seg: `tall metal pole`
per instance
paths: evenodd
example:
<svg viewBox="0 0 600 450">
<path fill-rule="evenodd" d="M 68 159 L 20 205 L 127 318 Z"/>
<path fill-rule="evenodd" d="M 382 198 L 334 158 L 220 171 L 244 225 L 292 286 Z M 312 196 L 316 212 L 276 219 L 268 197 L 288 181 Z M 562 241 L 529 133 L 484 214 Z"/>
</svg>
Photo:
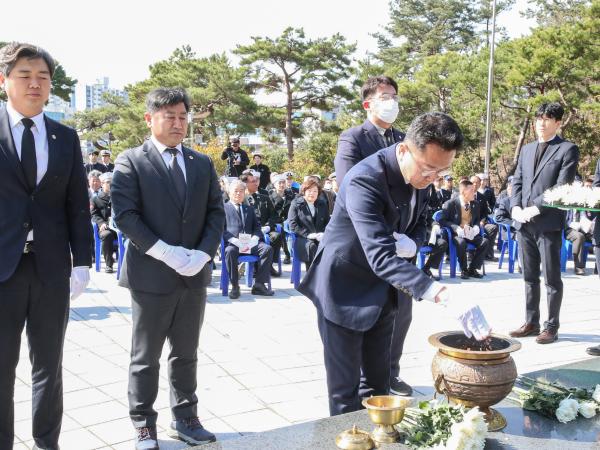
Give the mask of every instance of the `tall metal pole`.
<svg viewBox="0 0 600 450">
<path fill-rule="evenodd" d="M 493 80 L 494 70 L 494 59 L 495 37 L 496 9 L 496 0 L 492 0 L 493 4 L 492 11 L 492 35 L 490 47 L 489 69 L 488 74 L 487 110 L 486 121 L 485 152 L 485 165 L 484 170 L 485 174 L 489 174 L 489 167 L 491 156 L 491 123 L 492 101 Z"/>
</svg>

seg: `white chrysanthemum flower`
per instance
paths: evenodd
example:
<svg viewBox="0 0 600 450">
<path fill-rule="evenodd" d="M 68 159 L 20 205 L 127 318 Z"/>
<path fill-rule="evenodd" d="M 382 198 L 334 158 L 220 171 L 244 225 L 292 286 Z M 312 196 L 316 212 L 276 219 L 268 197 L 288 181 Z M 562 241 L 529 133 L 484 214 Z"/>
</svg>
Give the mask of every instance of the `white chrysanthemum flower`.
<svg viewBox="0 0 600 450">
<path fill-rule="evenodd" d="M 560 422 L 565 423 L 572 421 L 576 418 L 579 410 L 579 404 L 577 400 L 569 398 L 565 398 L 560 402 L 555 414 L 557 418 Z"/>
<path fill-rule="evenodd" d="M 598 407 L 597 403 L 594 401 L 584 401 L 579 404 L 579 410 L 578 410 L 581 415 L 586 418 L 591 418 L 595 416 L 596 415 L 596 411 Z"/>
<path fill-rule="evenodd" d="M 600 404 L 600 384 L 597 384 L 594 391 L 592 395 L 592 397 L 596 402 Z"/>
</svg>

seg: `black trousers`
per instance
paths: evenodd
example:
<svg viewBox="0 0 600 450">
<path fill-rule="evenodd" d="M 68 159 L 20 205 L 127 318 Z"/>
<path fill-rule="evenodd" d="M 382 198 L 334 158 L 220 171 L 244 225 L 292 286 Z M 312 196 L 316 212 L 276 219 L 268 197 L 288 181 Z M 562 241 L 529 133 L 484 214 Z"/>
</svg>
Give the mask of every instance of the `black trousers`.
<svg viewBox="0 0 600 450">
<path fill-rule="evenodd" d="M 568 228 L 565 233 L 565 238 L 573 243 L 573 254 L 574 264 L 576 268 L 585 268 L 586 264 L 585 258 L 584 247 L 585 242 L 591 242 L 592 235 L 588 234 Z"/>
<path fill-rule="evenodd" d="M 152 408 L 157 396 L 159 384 L 159 360 L 166 339 L 169 343 L 168 371 L 170 390 L 170 403 L 173 419 L 183 419 L 197 416 L 197 397 L 195 393 L 197 385 L 197 352 L 200 330 L 203 322 L 206 300 L 206 289 L 188 289 L 183 287 L 169 294 L 153 294 L 131 290 L 132 308 L 132 342 L 128 394 L 130 417 L 135 427 L 156 426 L 157 412 Z"/>
<path fill-rule="evenodd" d="M 404 342 L 412 320 L 412 309 L 413 301 L 410 296 L 394 289 L 393 296 L 394 294 L 398 296 L 396 313 L 394 319 L 394 325 L 390 353 L 390 362 L 391 366 L 390 375 L 391 378 L 399 378 L 400 374 L 400 364 L 399 362 L 403 352 Z M 440 259 L 443 255 L 443 250 L 440 254 Z"/>
<path fill-rule="evenodd" d="M 107 229 L 99 232 L 99 236 L 102 242 L 102 252 L 105 262 L 106 266 L 112 268 L 114 263 L 114 259 L 113 255 L 115 250 L 114 247 L 114 242 L 117 238 L 117 233 L 111 229 Z"/>
<path fill-rule="evenodd" d="M 430 269 L 432 268 L 437 269 L 448 247 L 448 242 L 444 239 L 438 236 L 434 245 L 430 245 L 432 250 L 429 256 L 424 265 L 424 268 Z"/>
<path fill-rule="evenodd" d="M 499 226 L 497 224 L 487 223 L 483 226 L 486 234 L 486 237 L 489 242 L 487 249 L 486 257 L 494 257 L 494 244 L 497 239 L 497 235 L 499 230 Z"/>
<path fill-rule="evenodd" d="M 480 269 L 485 258 L 488 246 L 490 243 L 487 237 L 477 235 L 471 240 L 455 236 L 453 238 L 456 249 L 458 260 L 462 270 L 473 269 Z M 467 259 L 467 243 L 473 244 L 477 247 L 472 258 L 470 266 L 468 266 Z"/>
<path fill-rule="evenodd" d="M 563 294 L 563 286 L 560 269 L 560 256 L 562 244 L 562 231 L 540 232 L 534 229 L 528 224 L 524 224 L 519 231 L 518 240 L 521 250 L 520 257 L 522 257 L 521 264 L 525 284 L 526 304 L 526 323 L 535 325 L 539 325 L 540 319 L 539 305 L 540 301 L 540 263 L 544 274 L 547 296 L 548 309 L 549 313 L 548 320 L 544 323 L 544 327 L 553 330 L 558 330 L 560 325 L 559 318 Z"/>
<path fill-rule="evenodd" d="M 283 231 L 280 233 L 276 231 L 269 232 L 270 244 L 272 248 L 273 256 L 272 261 L 274 262 L 278 261 L 280 256 L 281 248 L 286 246 L 283 243 L 284 239 L 283 238 Z"/>
<path fill-rule="evenodd" d="M 40 280 L 35 265 L 35 253 L 24 254 L 14 274 L 7 280 L 0 284 L 0 450 L 9 450 L 13 448 L 14 432 L 14 409 L 13 398 L 14 394 L 15 372 L 19 357 L 22 331 L 25 326 L 29 347 L 29 355 L 32 366 L 32 427 L 34 442 L 41 448 L 57 448 L 62 420 L 63 404 L 62 360 L 64 339 L 69 316 L 69 278 L 64 278 L 52 283 L 45 283 Z"/>
<path fill-rule="evenodd" d="M 600 219 L 596 218 L 596 223 L 594 229 L 593 239 L 594 245 L 594 250 L 596 261 L 596 268 L 598 272 L 599 277 L 600 275 L 600 223 Z"/>
<path fill-rule="evenodd" d="M 261 283 L 268 283 L 270 279 L 270 272 L 273 256 L 273 250 L 271 246 L 261 242 L 251 250 L 251 255 L 259 256 L 260 259 L 257 265 L 257 269 L 255 275 L 256 282 Z M 225 247 L 225 254 L 224 256 L 228 272 L 232 286 L 238 286 L 239 284 L 238 264 L 239 250 L 235 245 L 229 245 Z"/>
<path fill-rule="evenodd" d="M 388 301 L 382 311 L 379 318 L 372 328 L 364 332 L 354 330 L 340 326 L 328 320 L 318 311 L 318 323 L 320 335 L 324 346 L 324 358 L 329 400 L 329 409 L 332 416 L 356 411 L 362 408 L 361 399 L 373 395 L 385 395 L 389 393 L 390 379 L 390 349 L 396 311 L 396 307 L 392 301 Z M 361 380 L 361 368 L 364 379 L 365 388 L 358 391 Z"/>
</svg>

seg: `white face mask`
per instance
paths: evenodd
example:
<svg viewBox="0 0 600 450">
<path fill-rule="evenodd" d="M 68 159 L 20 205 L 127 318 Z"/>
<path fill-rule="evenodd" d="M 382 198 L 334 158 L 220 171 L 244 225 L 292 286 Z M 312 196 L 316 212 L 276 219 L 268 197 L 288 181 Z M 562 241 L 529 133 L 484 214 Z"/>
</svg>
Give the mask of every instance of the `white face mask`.
<svg viewBox="0 0 600 450">
<path fill-rule="evenodd" d="M 397 101 L 390 99 L 388 100 L 375 100 L 371 101 L 370 107 L 370 111 L 380 119 L 385 122 L 390 124 L 394 122 L 398 115 L 399 111 L 399 107 Z"/>
</svg>

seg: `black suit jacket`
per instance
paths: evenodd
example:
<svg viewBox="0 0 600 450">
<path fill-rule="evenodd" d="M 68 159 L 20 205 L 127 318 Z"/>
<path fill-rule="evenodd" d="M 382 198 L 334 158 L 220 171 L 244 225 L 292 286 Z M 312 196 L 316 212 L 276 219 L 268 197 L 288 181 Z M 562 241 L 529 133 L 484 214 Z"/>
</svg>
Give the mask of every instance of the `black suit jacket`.
<svg viewBox="0 0 600 450">
<path fill-rule="evenodd" d="M 351 168 L 359 162 L 375 153 L 380 149 L 387 147 L 387 144 L 374 125 L 371 121 L 366 120 L 362 125 L 345 130 L 339 137 L 337 152 L 334 161 L 336 176 L 338 185 L 341 185 L 346 174 Z M 397 130 L 392 128 L 394 138 L 394 142 L 401 142 L 404 138 L 405 134 Z"/>
<path fill-rule="evenodd" d="M 374 154 L 353 167 L 342 184 L 336 202 L 336 207 L 317 251 L 314 261 L 299 286 L 299 291 L 311 299 L 321 313 L 330 321 L 344 327 L 359 331 L 366 331 L 376 323 L 389 297 L 390 290 L 399 290 L 398 301 L 411 301 L 410 296 L 419 299 L 433 282 L 426 275 L 407 260 L 397 256 L 393 232 L 406 234 L 418 243 L 425 239 L 426 227 L 427 189 L 416 190 L 416 204 L 413 219 L 409 223 L 411 191 L 403 179 L 393 145 Z"/>
<path fill-rule="evenodd" d="M 238 238 L 240 233 L 250 234 L 258 237 L 260 241 L 264 241 L 264 236 L 261 230 L 261 225 L 255 214 L 254 208 L 249 205 L 242 203 L 241 206 L 244 218 L 244 223 L 241 221 L 236 208 L 230 201 L 224 205 L 225 217 L 225 227 L 223 237 L 226 246 L 232 244 L 227 241 L 232 238 Z"/>
<path fill-rule="evenodd" d="M 0 115 L 0 283 L 12 276 L 22 256 L 28 232 L 29 223 L 33 223 L 37 267 L 40 278 L 47 282 L 70 277 L 72 266 L 91 266 L 92 231 L 86 178 L 78 136 L 74 130 L 48 118 L 44 117 L 48 139 L 48 166 L 46 174 L 32 193 L 28 188 L 12 136 L 7 110 L 2 106 Z"/>
<path fill-rule="evenodd" d="M 510 197 L 505 191 L 498 196 L 497 201 L 497 206 L 494 212 L 494 218 L 497 223 L 501 224 L 505 224 L 514 227 L 514 221 L 511 217 Z"/>
<path fill-rule="evenodd" d="M 100 227 L 103 223 L 104 224 L 110 225 L 110 218 L 112 214 L 112 203 L 110 194 L 106 194 L 105 192 L 101 191 L 98 195 L 92 198 L 91 203 L 91 215 L 92 221 Z"/>
<path fill-rule="evenodd" d="M 328 209 L 327 203 L 320 198 L 314 203 L 315 211 L 314 221 L 307 203 L 303 196 L 298 196 L 291 204 L 288 215 L 288 220 L 290 231 L 301 237 L 306 238 L 310 234 L 324 232 L 330 217 Z"/>
<path fill-rule="evenodd" d="M 275 232 L 275 227 L 278 222 L 277 214 L 269 195 L 258 192 L 246 197 L 246 202 L 255 209 L 254 211 L 261 226 L 270 226 L 271 230 Z"/>
<path fill-rule="evenodd" d="M 290 206 L 296 195 L 292 189 L 285 189 L 283 196 L 279 196 L 275 190 L 270 191 L 270 198 L 272 202 L 278 217 L 277 223 L 282 223 L 287 219 Z"/>
<path fill-rule="evenodd" d="M 203 251 L 213 258 L 219 245 L 224 225 L 223 201 L 214 166 L 208 157 L 185 147 L 182 148 L 186 171 L 186 197 L 184 206 L 180 207 L 175 187 L 171 181 L 166 164 L 152 142 L 148 140 L 142 146 L 125 151 L 116 160 L 111 189 L 114 219 L 118 227 L 130 240 L 125 256 L 119 284 L 133 290 L 161 294 L 172 293 L 177 287 L 202 288 L 210 282 L 211 264 L 207 264 L 198 274 L 192 277 L 183 277 L 162 262 L 145 253 L 160 239 L 168 244 Z"/>
<path fill-rule="evenodd" d="M 462 207 L 459 196 L 458 196 L 446 202 L 445 202 L 442 209 L 443 213 L 440 219 L 440 225 L 444 227 L 450 227 L 452 230 L 454 235 L 456 235 L 456 230 L 460 228 L 461 218 L 461 209 Z M 470 202 L 471 218 L 470 226 L 478 226 L 482 217 L 479 202 L 475 201 Z"/>
<path fill-rule="evenodd" d="M 525 145 L 521 151 L 518 162 L 512 182 L 511 209 L 516 206 L 524 207 L 537 206 L 542 212 L 527 224 L 540 232 L 562 230 L 565 225 L 566 212 L 555 208 L 543 207 L 543 195 L 545 191 L 555 186 L 572 183 L 575 176 L 579 159 L 579 149 L 575 144 L 556 136 L 549 144 L 535 171 L 534 170 L 537 141 Z M 523 225 L 519 222 L 514 223 L 518 230 Z"/>
</svg>

